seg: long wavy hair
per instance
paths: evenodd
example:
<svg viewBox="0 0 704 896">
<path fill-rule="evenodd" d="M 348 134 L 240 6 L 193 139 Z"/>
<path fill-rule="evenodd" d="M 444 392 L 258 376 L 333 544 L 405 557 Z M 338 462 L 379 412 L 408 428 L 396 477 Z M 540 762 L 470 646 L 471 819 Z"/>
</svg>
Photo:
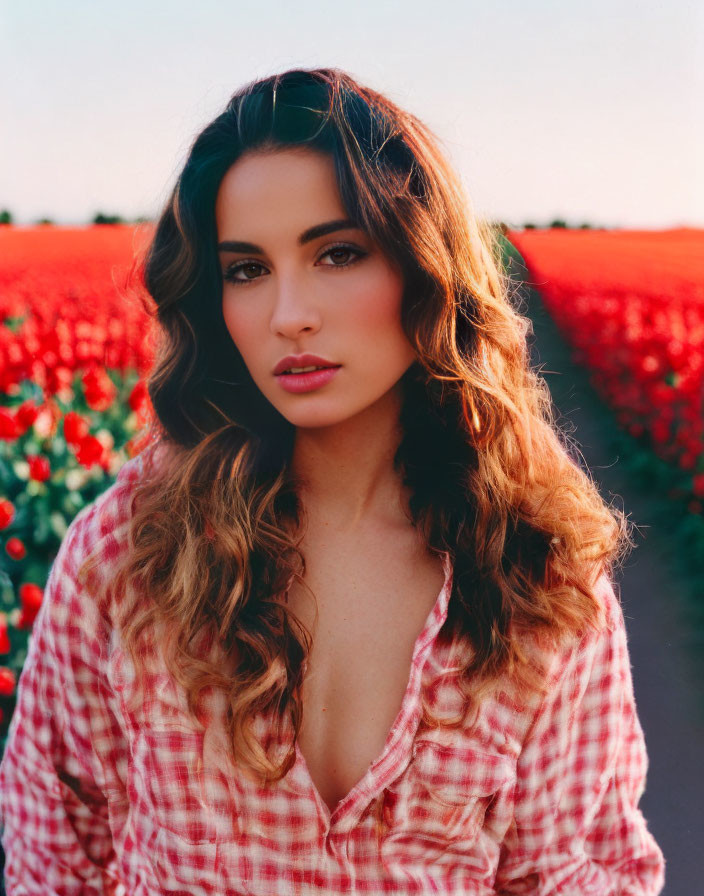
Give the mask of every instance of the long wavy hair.
<svg viewBox="0 0 704 896">
<path fill-rule="evenodd" d="M 301 685 L 312 636 L 286 604 L 286 593 L 294 580 L 305 586 L 305 558 L 300 546 L 305 519 L 299 488 L 290 468 L 295 429 L 259 392 L 225 327 L 214 208 L 218 187 L 226 171 L 249 149 L 303 146 L 331 155 L 345 211 L 403 271 L 402 326 L 418 357 L 402 378 L 401 438 L 393 463 L 411 495 L 410 512 L 430 551 L 449 553 L 454 573 L 448 615 L 439 638 L 466 643 L 461 679 L 469 707 L 503 679 L 540 690 L 544 671 L 525 649 L 527 635 L 552 645 L 602 623 L 595 583 L 600 572 L 610 574 L 633 544 L 624 513 L 603 501 L 570 437 L 558 425 L 545 381 L 531 368 L 527 340 L 532 324 L 521 312 L 517 285 L 501 262 L 499 228 L 476 217 L 434 134 L 419 119 L 339 69 L 292 70 L 250 83 L 234 94 L 224 110 L 197 135 L 143 258 L 143 285 L 154 301 L 159 345 L 147 385 L 154 412 L 153 435 L 163 449 L 161 466 L 138 482 L 128 533 L 129 548 L 111 587 L 135 597 L 122 603 L 120 633 L 136 669 L 144 671 L 149 650 L 159 648 L 170 674 L 184 687 L 195 723 L 202 725 L 201 698 L 212 689 L 224 693 L 231 759 L 262 782 L 278 781 L 295 762 L 295 742 L 278 765 L 253 732 L 254 715 L 269 710 L 280 727 L 288 720 L 297 739 L 302 721 Z M 446 724 L 425 715 L 422 724 Z"/>
</svg>

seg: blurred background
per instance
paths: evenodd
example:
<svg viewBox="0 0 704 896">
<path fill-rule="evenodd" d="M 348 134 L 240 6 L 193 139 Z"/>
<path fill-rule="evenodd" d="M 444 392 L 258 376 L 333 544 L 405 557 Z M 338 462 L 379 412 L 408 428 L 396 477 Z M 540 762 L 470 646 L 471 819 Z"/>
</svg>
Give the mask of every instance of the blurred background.
<svg viewBox="0 0 704 896">
<path fill-rule="evenodd" d="M 154 350 L 142 307 L 129 287 L 129 267 L 174 184 L 195 134 L 224 107 L 234 90 L 254 79 L 293 67 L 340 67 L 419 116 L 434 130 L 460 175 L 473 213 L 496 225 L 497 252 L 517 286 L 516 301 L 532 322 L 531 357 L 551 388 L 560 427 L 573 440 L 575 460 L 589 470 L 605 498 L 626 512 L 636 525 L 636 547 L 617 578 L 628 630 L 636 698 L 651 762 L 641 808 L 667 859 L 666 894 L 698 893 L 702 872 L 704 781 L 699 768 L 704 742 L 704 226 L 704 2 L 598 0 L 588 5 L 542 0 L 480 2 L 359 0 L 353 4 L 220 1 L 9 3 L 0 3 L 0 596 L 0 750 L 4 748 L 19 679 L 50 564 L 73 516 L 110 485 L 124 461 L 139 451 L 151 408 L 144 386 Z"/>
<path fill-rule="evenodd" d="M 253 0 L 185 2 L 48 2 L 3 0 L 0 40 L 0 109 L 5 137 L 0 144 L 1 200 L 20 224 L 48 217 L 64 224 L 84 224 L 98 211 L 131 219 L 156 214 L 197 130 L 220 111 L 233 91 L 246 81 L 292 67 L 337 66 L 383 92 L 424 119 L 441 138 L 460 171 L 477 213 L 515 225 L 557 219 L 603 226 L 657 228 L 704 223 L 704 183 L 700 162 L 704 145 L 704 66 L 704 4 L 681 0 L 666 4 L 634 0 L 596 0 L 587 5 L 556 0 L 499 0 L 491 3 L 364 0 L 336 8 L 325 2 L 269 3 L 265 8 Z"/>
</svg>

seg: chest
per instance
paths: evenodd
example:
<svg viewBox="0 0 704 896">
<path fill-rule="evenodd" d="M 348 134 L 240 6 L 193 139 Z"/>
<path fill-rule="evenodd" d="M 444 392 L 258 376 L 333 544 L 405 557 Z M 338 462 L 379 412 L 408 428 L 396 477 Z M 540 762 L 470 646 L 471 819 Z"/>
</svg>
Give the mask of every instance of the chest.
<svg viewBox="0 0 704 896">
<path fill-rule="evenodd" d="M 370 764 L 380 757 L 393 724 L 401 708 L 409 679 L 414 646 L 443 586 L 445 577 L 441 559 L 419 548 L 416 541 L 397 543 L 395 551 L 388 543 L 368 543 L 362 551 L 359 545 L 316 546 L 305 551 L 307 569 L 304 581 L 316 595 L 318 611 L 305 588 L 296 584 L 289 594 L 289 605 L 314 637 L 302 690 L 303 718 L 298 744 L 315 786 L 331 812 L 365 774 Z"/>
</svg>

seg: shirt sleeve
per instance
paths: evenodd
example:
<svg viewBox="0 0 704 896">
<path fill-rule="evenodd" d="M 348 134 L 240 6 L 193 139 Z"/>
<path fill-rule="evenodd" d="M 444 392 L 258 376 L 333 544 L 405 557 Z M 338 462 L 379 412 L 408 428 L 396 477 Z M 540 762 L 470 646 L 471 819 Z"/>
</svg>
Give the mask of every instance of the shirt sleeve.
<svg viewBox="0 0 704 896">
<path fill-rule="evenodd" d="M 124 889 L 118 884 L 100 756 L 111 748 L 111 723 L 104 703 L 106 683 L 101 671 L 105 649 L 100 613 L 77 584 L 76 574 L 85 550 L 80 514 L 71 523 L 50 570 L 41 607 L 31 634 L 27 658 L 19 679 L 17 700 L 0 769 L 0 822 L 3 846 L 6 856 L 5 883 L 8 896 L 122 896 Z"/>
<path fill-rule="evenodd" d="M 502 845 L 495 886 L 497 894 L 550 896 L 657 896 L 664 886 L 664 858 L 637 806 L 644 790 L 648 762 L 643 733 L 636 711 L 622 609 L 605 574 L 595 585 L 605 607 L 607 624 L 599 634 L 591 631 L 565 657 L 554 684 L 535 717 L 518 760 L 514 818 Z"/>
</svg>

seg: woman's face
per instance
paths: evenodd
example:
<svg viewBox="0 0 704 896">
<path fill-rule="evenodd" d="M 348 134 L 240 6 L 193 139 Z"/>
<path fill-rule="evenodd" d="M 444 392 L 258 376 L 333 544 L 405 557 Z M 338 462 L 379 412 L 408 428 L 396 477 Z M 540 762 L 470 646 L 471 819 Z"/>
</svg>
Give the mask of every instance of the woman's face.
<svg viewBox="0 0 704 896">
<path fill-rule="evenodd" d="M 346 420 L 386 396 L 415 359 L 415 353 L 402 328 L 400 316 L 403 285 L 401 273 L 361 229 L 348 221 L 336 183 L 332 158 L 310 149 L 250 150 L 226 172 L 218 191 L 215 208 L 220 266 L 223 277 L 222 307 L 225 324 L 253 379 L 265 397 L 293 426 L 324 427 Z M 295 375 L 275 373 L 275 367 L 289 355 L 313 354 L 338 368 L 333 372 Z M 294 366 L 312 366 L 304 361 Z"/>
</svg>

